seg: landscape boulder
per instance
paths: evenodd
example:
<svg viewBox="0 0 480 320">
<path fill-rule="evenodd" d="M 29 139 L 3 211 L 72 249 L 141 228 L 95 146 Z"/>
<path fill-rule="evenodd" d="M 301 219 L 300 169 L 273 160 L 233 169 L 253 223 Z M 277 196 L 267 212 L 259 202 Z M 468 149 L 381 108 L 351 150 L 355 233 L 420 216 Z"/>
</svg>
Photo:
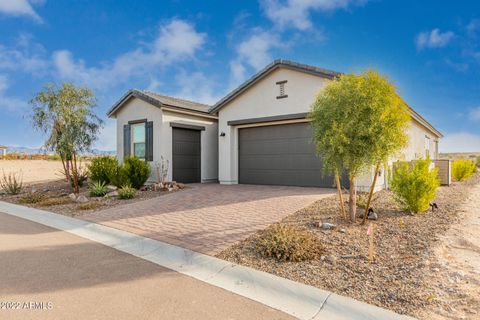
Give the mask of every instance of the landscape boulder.
<svg viewBox="0 0 480 320">
<path fill-rule="evenodd" d="M 76 202 L 80 203 L 84 203 L 89 201 L 88 198 L 84 195 L 80 195 L 76 198 Z"/>
</svg>

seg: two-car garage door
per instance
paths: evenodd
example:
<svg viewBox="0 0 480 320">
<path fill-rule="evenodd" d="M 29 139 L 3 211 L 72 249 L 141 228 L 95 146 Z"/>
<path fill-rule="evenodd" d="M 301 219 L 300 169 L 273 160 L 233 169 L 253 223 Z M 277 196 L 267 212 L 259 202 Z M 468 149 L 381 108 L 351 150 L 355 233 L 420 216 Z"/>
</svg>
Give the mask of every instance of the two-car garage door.
<svg viewBox="0 0 480 320">
<path fill-rule="evenodd" d="M 312 142 L 312 131 L 309 123 L 298 123 L 294 124 L 274 125 L 239 129 L 239 183 L 248 184 L 282 185 L 291 186 L 326 187 L 334 186 L 333 178 L 329 175 L 322 174 L 322 163 L 316 155 L 315 146 Z"/>
</svg>

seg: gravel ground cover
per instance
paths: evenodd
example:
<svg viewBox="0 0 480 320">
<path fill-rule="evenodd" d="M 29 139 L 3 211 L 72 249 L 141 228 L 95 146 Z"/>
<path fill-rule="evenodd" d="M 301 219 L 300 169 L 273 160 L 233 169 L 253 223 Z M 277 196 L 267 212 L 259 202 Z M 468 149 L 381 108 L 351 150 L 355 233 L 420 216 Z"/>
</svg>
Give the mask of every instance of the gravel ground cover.
<svg viewBox="0 0 480 320">
<path fill-rule="evenodd" d="M 439 188 L 435 201 L 439 207 L 435 212 L 429 211 L 423 214 L 412 215 L 402 212 L 401 208 L 393 201 L 392 192 L 384 190 L 378 193 L 373 203 L 373 207 L 378 214 L 378 221 L 369 221 L 374 226 L 374 262 L 369 262 L 369 239 L 367 235 L 368 225 L 350 224 L 342 220 L 339 214 L 339 205 L 336 197 L 326 198 L 286 218 L 282 222 L 308 228 L 319 237 L 325 249 L 324 255 L 314 260 L 299 262 L 279 262 L 270 258 L 264 258 L 257 253 L 255 247 L 263 232 L 261 231 L 242 242 L 236 244 L 216 255 L 220 258 L 268 272 L 282 277 L 301 282 L 331 291 L 405 314 L 422 317 L 420 310 L 444 303 L 436 295 L 437 291 L 432 284 L 445 281 L 432 281 L 436 277 L 442 277 L 441 273 L 436 272 L 438 265 L 435 249 L 444 233 L 460 219 L 459 210 L 474 186 L 480 182 L 480 174 L 467 181 Z M 321 230 L 318 225 L 327 222 L 337 225 L 334 230 Z M 446 286 L 452 284 L 447 281 Z"/>
<path fill-rule="evenodd" d="M 71 190 L 67 182 L 63 180 L 58 180 L 42 183 L 32 184 L 25 187 L 21 193 L 17 195 L 9 195 L 0 193 L 0 201 L 4 201 L 46 210 L 68 216 L 75 216 L 87 213 L 136 202 L 164 195 L 174 191 L 154 191 L 152 190 L 138 191 L 134 199 L 122 200 L 115 196 L 111 197 L 89 197 L 88 186 L 83 186 L 80 190 L 79 196 L 84 195 L 88 200 L 88 202 L 79 203 L 72 200 L 69 197 Z M 36 203 L 21 203 L 24 197 L 33 192 L 41 194 L 49 201 L 43 201 Z"/>
</svg>

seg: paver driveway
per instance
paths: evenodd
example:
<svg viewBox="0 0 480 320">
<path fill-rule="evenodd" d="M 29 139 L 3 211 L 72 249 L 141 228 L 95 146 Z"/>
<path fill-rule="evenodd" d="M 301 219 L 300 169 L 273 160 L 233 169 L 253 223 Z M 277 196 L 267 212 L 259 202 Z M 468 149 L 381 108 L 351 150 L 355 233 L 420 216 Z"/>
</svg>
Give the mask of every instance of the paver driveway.
<svg viewBox="0 0 480 320">
<path fill-rule="evenodd" d="M 213 255 L 273 223 L 278 222 L 284 217 L 295 212 L 324 197 L 334 194 L 335 189 L 271 186 L 201 184 L 194 184 L 182 191 L 151 199 L 84 215 L 81 218 L 155 239 L 203 253 Z"/>
</svg>

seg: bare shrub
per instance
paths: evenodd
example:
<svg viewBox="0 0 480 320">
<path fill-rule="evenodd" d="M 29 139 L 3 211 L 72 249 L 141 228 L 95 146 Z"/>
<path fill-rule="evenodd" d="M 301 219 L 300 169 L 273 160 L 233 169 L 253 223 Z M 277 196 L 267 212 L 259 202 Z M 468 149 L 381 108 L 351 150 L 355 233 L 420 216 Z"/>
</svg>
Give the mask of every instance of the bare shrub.
<svg viewBox="0 0 480 320">
<path fill-rule="evenodd" d="M 305 229 L 281 223 L 277 223 L 267 228 L 257 242 L 256 247 L 259 253 L 265 257 L 273 258 L 279 261 L 288 261 L 295 262 L 313 259 L 321 254 L 324 250 L 318 238 L 311 232 Z"/>
<path fill-rule="evenodd" d="M 20 171 L 19 173 L 15 172 L 11 172 L 7 174 L 3 171 L 2 172 L 2 176 L 0 179 L 0 186 L 6 193 L 14 195 L 19 194 L 23 188 L 23 175 Z"/>
</svg>

